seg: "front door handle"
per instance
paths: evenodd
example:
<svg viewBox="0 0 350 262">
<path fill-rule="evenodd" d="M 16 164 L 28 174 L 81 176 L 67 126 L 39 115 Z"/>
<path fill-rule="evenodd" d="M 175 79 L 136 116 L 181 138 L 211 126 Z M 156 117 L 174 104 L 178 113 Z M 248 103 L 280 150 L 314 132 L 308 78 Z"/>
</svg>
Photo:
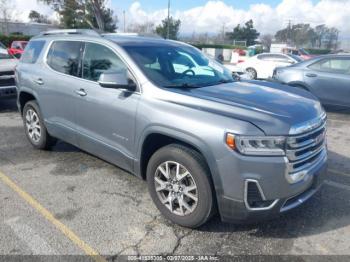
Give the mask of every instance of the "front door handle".
<svg viewBox="0 0 350 262">
<path fill-rule="evenodd" d="M 317 77 L 317 74 L 311 73 L 307 73 L 306 76 L 309 77 Z"/>
<path fill-rule="evenodd" d="M 75 90 L 75 94 L 76 93 L 81 96 L 86 96 L 87 94 L 85 90 L 83 89 L 78 89 L 80 90 Z"/>
<path fill-rule="evenodd" d="M 44 83 L 44 81 L 40 78 L 37 79 L 33 81 L 39 85 L 43 85 Z"/>
</svg>

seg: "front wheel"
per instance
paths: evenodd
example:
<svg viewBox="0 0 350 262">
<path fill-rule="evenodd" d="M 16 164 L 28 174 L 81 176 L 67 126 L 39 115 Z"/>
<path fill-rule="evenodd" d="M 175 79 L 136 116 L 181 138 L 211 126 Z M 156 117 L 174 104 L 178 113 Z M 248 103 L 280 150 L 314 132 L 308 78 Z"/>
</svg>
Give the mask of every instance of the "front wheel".
<svg viewBox="0 0 350 262">
<path fill-rule="evenodd" d="M 173 144 L 159 149 L 150 159 L 147 170 L 147 181 L 150 194 L 156 206 L 165 217 L 175 223 L 185 227 L 196 228 L 203 224 L 210 218 L 214 211 L 214 199 L 209 170 L 202 156 L 197 151 L 181 145 Z"/>
</svg>

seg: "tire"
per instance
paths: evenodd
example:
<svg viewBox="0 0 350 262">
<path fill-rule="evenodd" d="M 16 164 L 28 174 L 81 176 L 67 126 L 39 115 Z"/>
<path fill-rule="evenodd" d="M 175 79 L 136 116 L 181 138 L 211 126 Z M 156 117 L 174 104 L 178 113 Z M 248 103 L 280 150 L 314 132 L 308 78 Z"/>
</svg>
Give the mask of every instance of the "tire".
<svg viewBox="0 0 350 262">
<path fill-rule="evenodd" d="M 44 124 L 41 112 L 38 105 L 36 101 L 33 100 L 26 103 L 23 109 L 22 117 L 26 136 L 29 141 L 35 148 L 39 149 L 43 149 L 45 150 L 50 148 L 56 143 L 56 139 L 50 136 Z"/>
<path fill-rule="evenodd" d="M 210 217 L 215 213 L 215 199 L 214 192 L 210 177 L 210 172 L 203 157 L 196 151 L 182 145 L 176 144 L 171 144 L 156 151 L 149 161 L 147 168 L 147 180 L 149 191 L 153 201 L 164 217 L 173 222 L 182 226 L 192 228 L 196 228 L 207 222 Z M 160 170 L 161 166 L 165 172 L 168 165 L 169 177 L 174 176 L 178 165 L 179 174 L 184 175 L 188 171 L 189 175 L 182 178 L 177 177 L 178 183 L 174 181 L 170 182 Z M 172 200 L 172 204 L 168 200 L 171 194 L 175 194 L 175 199 Z M 156 180 L 161 179 L 163 184 L 159 184 Z M 165 189 L 164 182 L 171 188 Z M 156 186 L 164 190 L 156 191 Z"/>
<path fill-rule="evenodd" d="M 248 74 L 250 79 L 253 80 L 257 79 L 257 73 L 255 69 L 253 68 L 247 68 L 246 71 L 247 75 Z"/>
</svg>

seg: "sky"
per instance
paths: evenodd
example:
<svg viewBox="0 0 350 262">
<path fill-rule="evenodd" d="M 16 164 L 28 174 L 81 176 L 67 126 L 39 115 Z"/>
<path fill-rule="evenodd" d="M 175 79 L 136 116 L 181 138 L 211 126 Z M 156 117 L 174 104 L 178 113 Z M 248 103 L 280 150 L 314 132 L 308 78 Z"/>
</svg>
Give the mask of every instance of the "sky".
<svg viewBox="0 0 350 262">
<path fill-rule="evenodd" d="M 340 37 L 350 37 L 350 28 L 349 24 L 350 12 L 350 0 L 244 0 L 240 1 L 236 0 L 171 0 L 171 15 L 182 20 L 180 34 L 205 33 L 215 33 L 221 31 L 224 27 L 227 32 L 239 23 L 241 24 L 250 19 L 253 19 L 255 27 L 263 34 L 269 33 L 273 34 L 280 29 L 287 26 L 288 22 L 294 23 L 309 23 L 314 26 L 320 24 L 324 24 L 337 27 L 340 31 Z M 167 16 L 167 0 L 107 0 L 109 8 L 112 8 L 119 18 L 119 28 L 123 29 L 123 12 L 125 9 L 126 19 L 126 24 L 152 22 L 157 25 Z M 51 17 L 54 17 L 53 11 L 48 7 L 42 4 L 38 4 L 37 0 L 13 0 L 18 10 L 18 19 L 27 21 L 30 10 L 34 9 Z"/>
</svg>

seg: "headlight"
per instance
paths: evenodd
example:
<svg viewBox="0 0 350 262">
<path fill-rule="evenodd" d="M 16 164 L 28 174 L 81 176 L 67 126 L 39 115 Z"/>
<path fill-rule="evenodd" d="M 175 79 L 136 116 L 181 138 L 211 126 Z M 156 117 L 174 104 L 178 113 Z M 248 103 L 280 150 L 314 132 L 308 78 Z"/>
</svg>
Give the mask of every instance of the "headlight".
<svg viewBox="0 0 350 262">
<path fill-rule="evenodd" d="M 281 136 L 257 136 L 259 137 L 251 136 L 243 136 L 230 134 L 226 134 L 226 143 L 230 148 L 235 149 L 242 154 L 247 155 L 251 155 L 274 156 L 278 156 L 285 155 L 285 150 L 286 138 Z M 231 142 L 234 138 L 234 143 Z"/>
</svg>

